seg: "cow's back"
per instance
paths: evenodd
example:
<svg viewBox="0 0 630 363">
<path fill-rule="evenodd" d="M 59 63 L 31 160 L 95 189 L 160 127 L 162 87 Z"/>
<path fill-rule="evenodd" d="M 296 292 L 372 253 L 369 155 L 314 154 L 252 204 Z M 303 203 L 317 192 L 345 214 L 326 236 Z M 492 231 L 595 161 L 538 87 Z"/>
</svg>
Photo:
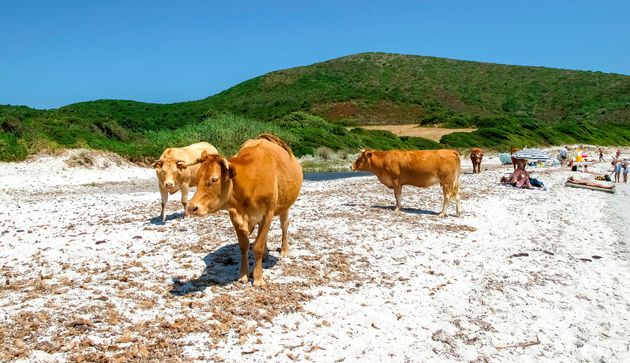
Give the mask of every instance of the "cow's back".
<svg viewBox="0 0 630 363">
<path fill-rule="evenodd" d="M 241 165 L 237 170 L 235 180 L 242 194 L 250 194 L 247 199 L 254 199 L 263 200 L 276 206 L 275 210 L 276 214 L 291 207 L 300 193 L 302 186 L 302 168 L 293 154 L 279 145 L 264 139 L 248 140 L 241 148 L 234 158 L 230 159 L 230 163 Z"/>
<path fill-rule="evenodd" d="M 276 205 L 276 213 L 288 209 L 296 200 L 300 192 L 303 178 L 301 166 L 290 150 L 265 139 L 248 140 L 241 148 L 234 158 L 230 159 L 230 163 L 239 165 L 235 178 L 235 188 L 239 188 L 241 193 L 250 193 L 249 198 L 265 200 Z"/>
</svg>

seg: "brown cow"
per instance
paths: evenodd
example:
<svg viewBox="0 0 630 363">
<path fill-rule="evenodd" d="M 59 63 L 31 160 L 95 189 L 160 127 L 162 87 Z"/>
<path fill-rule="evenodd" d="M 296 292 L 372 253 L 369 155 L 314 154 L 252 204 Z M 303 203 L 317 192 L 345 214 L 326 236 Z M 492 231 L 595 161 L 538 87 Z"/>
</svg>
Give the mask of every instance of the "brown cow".
<svg viewBox="0 0 630 363">
<path fill-rule="evenodd" d="M 161 193 L 161 220 L 165 222 L 166 214 L 166 204 L 168 201 L 168 195 L 173 194 L 181 189 L 181 202 L 184 209 L 184 213 L 183 217 L 187 216 L 186 210 L 189 187 L 196 185 L 196 175 L 199 167 L 195 165 L 189 166 L 187 165 L 198 159 L 204 151 L 209 154 L 218 154 L 217 149 L 207 142 L 201 142 L 181 148 L 167 148 L 160 157 L 153 165 L 157 175 L 160 193 Z"/>
<path fill-rule="evenodd" d="M 445 149 L 441 150 L 427 150 L 405 151 L 400 150 L 382 151 L 363 150 L 361 154 L 352 165 L 352 170 L 368 171 L 374 173 L 382 184 L 393 189 L 396 201 L 396 211 L 400 210 L 402 185 L 411 185 L 419 187 L 429 187 L 438 183 L 442 186 L 444 199 L 443 208 L 439 215 L 444 218 L 450 200 L 454 198 L 456 202 L 456 214 L 460 215 L 460 198 L 459 194 L 460 184 L 459 178 L 460 172 L 460 157 L 457 151 Z"/>
<path fill-rule="evenodd" d="M 264 286 L 262 272 L 262 259 L 266 249 L 266 242 L 273 216 L 280 216 L 282 235 L 281 256 L 286 257 L 289 251 L 287 231 L 289 224 L 289 209 L 297 199 L 300 192 L 303 178 L 301 167 L 288 145 L 274 135 L 262 134 L 255 140 L 247 140 L 236 155 L 228 160 L 220 156 L 203 153 L 199 161 L 201 165 L 198 175 L 198 187 L 188 207 L 189 214 L 199 216 L 221 210 L 228 210 L 230 218 L 238 238 L 241 255 L 239 282 L 248 283 L 249 270 L 248 261 L 249 237 L 255 226 L 258 226 L 258 233 L 253 246 L 255 265 L 253 275 L 253 286 Z"/>
<path fill-rule="evenodd" d="M 518 159 L 514 157 L 511 156 L 511 160 L 513 165 L 513 169 L 516 169 L 518 165 L 522 160 L 523 159 Z M 511 155 L 521 150 L 522 149 L 514 147 L 512 148 L 511 149 Z"/>
<path fill-rule="evenodd" d="M 481 162 L 483 158 L 483 154 L 481 149 L 479 148 L 473 148 L 471 149 L 470 158 L 472 163 L 473 169 L 473 174 L 480 173 L 481 169 L 480 171 Z"/>
</svg>

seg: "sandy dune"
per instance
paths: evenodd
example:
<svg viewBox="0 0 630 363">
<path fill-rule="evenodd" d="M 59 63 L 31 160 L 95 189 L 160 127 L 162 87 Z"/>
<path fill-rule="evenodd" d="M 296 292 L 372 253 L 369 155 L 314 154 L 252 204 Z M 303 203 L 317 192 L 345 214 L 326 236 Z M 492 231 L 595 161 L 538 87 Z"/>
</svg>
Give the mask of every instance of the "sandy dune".
<svg viewBox="0 0 630 363">
<path fill-rule="evenodd" d="M 562 187 L 570 172 L 545 168 L 538 173 L 550 190 L 517 190 L 497 185 L 498 178 L 512 167 L 499 167 L 496 159 L 485 160 L 490 169 L 473 176 L 465 159 L 462 178 L 463 216 L 436 217 L 441 201 L 439 188 L 421 189 L 406 187 L 403 191 L 403 211 L 395 214 L 393 193 L 371 177 L 304 183 L 303 193 L 292 211 L 291 256 L 279 257 L 280 228 L 276 220 L 270 234 L 270 258 L 265 264 L 266 289 L 234 283 L 238 272 L 238 247 L 226 212 L 199 219 L 180 220 L 180 205 L 174 196 L 169 204 L 170 217 L 164 225 L 158 221 L 159 201 L 153 170 L 126 165 L 109 165 L 103 169 L 69 168 L 58 158 L 45 158 L 29 163 L 0 163 L 0 271 L 0 359 L 21 361 L 167 359 L 214 361 L 490 361 L 629 361 L 630 275 L 628 237 L 623 235 L 624 221 L 615 206 L 629 206 L 629 188 L 623 184 L 616 195 Z"/>
</svg>

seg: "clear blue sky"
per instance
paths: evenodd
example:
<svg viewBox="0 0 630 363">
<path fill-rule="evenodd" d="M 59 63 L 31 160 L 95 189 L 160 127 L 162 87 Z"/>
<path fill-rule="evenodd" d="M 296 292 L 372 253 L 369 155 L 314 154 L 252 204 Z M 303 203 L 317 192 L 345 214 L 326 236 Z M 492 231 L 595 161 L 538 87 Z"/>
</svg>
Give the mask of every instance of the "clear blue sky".
<svg viewBox="0 0 630 363">
<path fill-rule="evenodd" d="M 250 78 L 275 70 L 313 63 L 358 52 L 376 51 L 423 55 L 508 64 L 531 65 L 630 74 L 630 1 L 448 1 L 312 1 L 304 0 L 268 1 L 137 1 L 55 1 L 1 0 L 0 5 L 0 104 L 20 104 L 38 108 L 52 108 L 80 101 L 108 98 L 166 103 L 204 98 Z"/>
</svg>

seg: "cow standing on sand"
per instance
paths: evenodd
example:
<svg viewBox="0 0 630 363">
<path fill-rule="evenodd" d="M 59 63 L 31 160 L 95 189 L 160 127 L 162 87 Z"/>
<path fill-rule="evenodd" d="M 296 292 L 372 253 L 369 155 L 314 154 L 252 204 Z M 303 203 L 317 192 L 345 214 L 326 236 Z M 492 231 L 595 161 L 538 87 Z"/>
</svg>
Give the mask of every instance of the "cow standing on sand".
<svg viewBox="0 0 630 363">
<path fill-rule="evenodd" d="M 473 174 L 476 174 L 481 172 L 480 165 L 481 167 L 481 162 L 483 158 L 483 154 L 481 149 L 479 148 L 472 148 L 471 150 L 470 157 L 472 164 L 473 170 Z"/>
<path fill-rule="evenodd" d="M 273 135 L 263 134 L 256 139 L 246 141 L 234 157 L 226 159 L 218 155 L 212 155 L 204 152 L 199 160 L 200 168 L 197 177 L 197 189 L 188 207 L 190 215 L 200 216 L 220 210 L 227 210 L 238 238 L 241 255 L 239 281 L 246 283 L 249 277 L 248 253 L 249 249 L 249 236 L 257 225 L 258 233 L 253 246 L 255 265 L 253 273 L 253 286 L 264 286 L 262 271 L 262 259 L 266 249 L 267 236 L 274 216 L 279 216 L 282 233 L 281 256 L 288 256 L 289 250 L 288 238 L 289 210 L 300 194 L 303 177 L 301 166 L 286 143 Z"/>
<path fill-rule="evenodd" d="M 193 163 L 204 153 L 217 155 L 218 153 L 215 147 L 206 142 L 201 142 L 181 148 L 167 148 L 153 165 L 157 175 L 160 193 L 161 193 L 161 220 L 165 222 L 166 216 L 166 205 L 168 201 L 168 195 L 173 194 L 181 189 L 181 200 L 184 210 L 183 217 L 187 216 L 186 208 L 187 204 L 189 187 L 196 185 L 196 181 L 198 166 L 189 164 Z"/>
<path fill-rule="evenodd" d="M 522 159 L 514 158 L 516 157 L 511 156 L 511 160 L 513 165 L 513 169 L 516 170 L 519 163 Z M 521 150 L 522 149 L 514 147 L 512 148 L 511 149 L 511 155 Z"/>
<path fill-rule="evenodd" d="M 382 184 L 393 189 L 396 201 L 396 212 L 401 208 L 401 193 L 403 185 L 411 185 L 419 187 L 428 187 L 440 183 L 442 187 L 444 199 L 443 208 L 439 215 L 444 218 L 450 200 L 455 198 L 457 215 L 460 215 L 460 183 L 459 179 L 460 173 L 460 157 L 458 151 L 442 149 L 444 150 L 427 150 L 405 151 L 400 150 L 382 151 L 362 150 L 361 154 L 352 165 L 352 170 L 367 171 L 374 173 Z"/>
</svg>

